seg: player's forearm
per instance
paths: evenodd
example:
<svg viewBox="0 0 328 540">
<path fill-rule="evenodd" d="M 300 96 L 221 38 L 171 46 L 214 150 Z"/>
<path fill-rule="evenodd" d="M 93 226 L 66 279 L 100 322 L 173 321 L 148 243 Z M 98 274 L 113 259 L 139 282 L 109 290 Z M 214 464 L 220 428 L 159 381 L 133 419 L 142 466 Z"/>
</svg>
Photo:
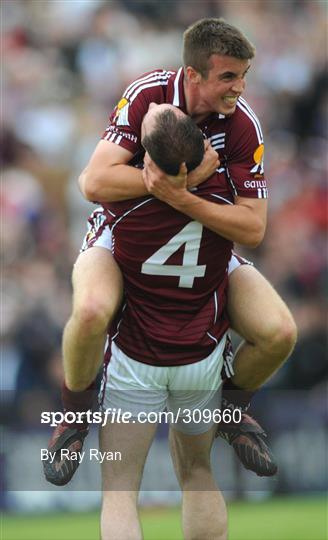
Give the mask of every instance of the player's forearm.
<svg viewBox="0 0 328 540">
<path fill-rule="evenodd" d="M 142 178 L 142 171 L 129 165 L 121 164 L 117 164 L 103 169 L 95 170 L 89 167 L 86 168 L 79 177 L 79 186 L 82 193 L 85 198 L 92 202 L 96 201 L 100 203 L 112 202 L 140 197 L 148 194 Z"/>
<path fill-rule="evenodd" d="M 186 191 L 181 198 L 170 203 L 174 208 L 201 223 L 209 229 L 227 239 L 242 245 L 249 247 L 255 247 L 260 244 L 264 236 L 265 230 L 265 224 L 260 216 L 250 208 L 240 205 L 219 205 L 200 198 Z"/>
</svg>

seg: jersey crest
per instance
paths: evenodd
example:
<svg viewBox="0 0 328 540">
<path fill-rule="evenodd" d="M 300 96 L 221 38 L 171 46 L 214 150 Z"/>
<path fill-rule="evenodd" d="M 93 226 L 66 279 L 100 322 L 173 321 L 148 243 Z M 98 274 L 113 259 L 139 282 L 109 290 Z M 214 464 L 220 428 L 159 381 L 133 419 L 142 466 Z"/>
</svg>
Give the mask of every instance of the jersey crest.
<svg viewBox="0 0 328 540">
<path fill-rule="evenodd" d="M 256 174 L 256 177 L 259 177 L 263 176 L 264 172 L 264 166 L 263 162 L 264 156 L 264 145 L 262 142 L 256 149 L 253 154 L 253 158 L 255 163 L 255 165 L 251 170 L 250 172 Z"/>
<path fill-rule="evenodd" d="M 124 96 L 118 103 L 116 109 L 114 117 L 114 121 L 116 125 L 121 126 L 129 126 L 128 116 L 129 108 L 129 102 Z"/>
</svg>

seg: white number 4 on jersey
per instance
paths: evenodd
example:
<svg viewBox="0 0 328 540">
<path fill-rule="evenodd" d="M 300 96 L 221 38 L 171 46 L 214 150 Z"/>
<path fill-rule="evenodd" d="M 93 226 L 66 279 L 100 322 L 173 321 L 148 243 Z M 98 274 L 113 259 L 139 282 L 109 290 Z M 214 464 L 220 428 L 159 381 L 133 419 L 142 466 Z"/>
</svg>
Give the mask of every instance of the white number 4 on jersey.
<svg viewBox="0 0 328 540">
<path fill-rule="evenodd" d="M 206 269 L 206 265 L 197 265 L 203 227 L 201 224 L 193 220 L 185 226 L 181 231 L 174 236 L 163 246 L 144 262 L 142 266 L 141 272 L 147 275 L 170 276 L 176 276 L 180 277 L 179 282 L 179 287 L 188 288 L 192 288 L 195 277 L 204 277 Z M 183 257 L 182 265 L 165 265 L 165 263 L 172 254 L 179 250 L 182 245 L 185 245 Z"/>
</svg>

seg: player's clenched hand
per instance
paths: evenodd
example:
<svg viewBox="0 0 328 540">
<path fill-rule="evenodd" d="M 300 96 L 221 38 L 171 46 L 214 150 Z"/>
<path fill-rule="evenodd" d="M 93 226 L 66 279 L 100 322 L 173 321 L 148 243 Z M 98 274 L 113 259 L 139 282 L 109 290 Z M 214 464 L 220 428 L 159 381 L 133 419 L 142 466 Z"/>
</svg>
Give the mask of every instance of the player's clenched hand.
<svg viewBox="0 0 328 540">
<path fill-rule="evenodd" d="M 205 152 L 204 157 L 199 166 L 189 173 L 187 179 L 187 184 L 189 189 L 197 186 L 211 176 L 212 176 L 220 164 L 218 153 L 212 147 L 209 140 L 204 140 Z"/>
<path fill-rule="evenodd" d="M 187 169 L 185 163 L 181 164 L 179 172 L 177 176 L 171 176 L 164 173 L 151 159 L 147 152 L 144 159 L 143 180 L 148 191 L 148 192 L 152 194 L 157 198 L 171 205 L 173 205 L 182 194 L 186 192 L 187 188 Z"/>
</svg>

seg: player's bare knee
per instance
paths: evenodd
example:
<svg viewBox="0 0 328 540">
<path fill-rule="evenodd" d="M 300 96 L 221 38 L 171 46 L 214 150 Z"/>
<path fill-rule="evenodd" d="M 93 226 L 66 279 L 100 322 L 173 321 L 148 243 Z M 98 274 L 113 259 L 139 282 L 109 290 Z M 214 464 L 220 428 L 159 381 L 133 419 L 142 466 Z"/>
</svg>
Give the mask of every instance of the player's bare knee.
<svg viewBox="0 0 328 540">
<path fill-rule="evenodd" d="M 283 324 L 283 328 L 281 328 L 282 338 L 287 355 L 291 354 L 295 346 L 297 339 L 297 327 L 295 321 L 289 312 L 284 318 Z"/>
<path fill-rule="evenodd" d="M 106 303 L 90 297 L 90 299 L 88 299 L 76 306 L 73 312 L 72 318 L 78 326 L 80 331 L 91 337 L 98 334 L 103 333 L 107 330 L 108 325 L 113 318 L 113 314 Z"/>
<path fill-rule="evenodd" d="M 68 389 L 74 392 L 81 392 L 87 389 L 94 380 L 96 376 L 96 370 L 91 370 L 87 373 L 83 373 L 82 375 L 70 372 L 65 375 L 65 383 Z"/>
<path fill-rule="evenodd" d="M 272 321 L 265 336 L 263 337 L 262 346 L 270 354 L 281 353 L 285 358 L 290 355 L 295 345 L 297 337 L 297 328 L 294 319 L 287 309 Z"/>
</svg>

